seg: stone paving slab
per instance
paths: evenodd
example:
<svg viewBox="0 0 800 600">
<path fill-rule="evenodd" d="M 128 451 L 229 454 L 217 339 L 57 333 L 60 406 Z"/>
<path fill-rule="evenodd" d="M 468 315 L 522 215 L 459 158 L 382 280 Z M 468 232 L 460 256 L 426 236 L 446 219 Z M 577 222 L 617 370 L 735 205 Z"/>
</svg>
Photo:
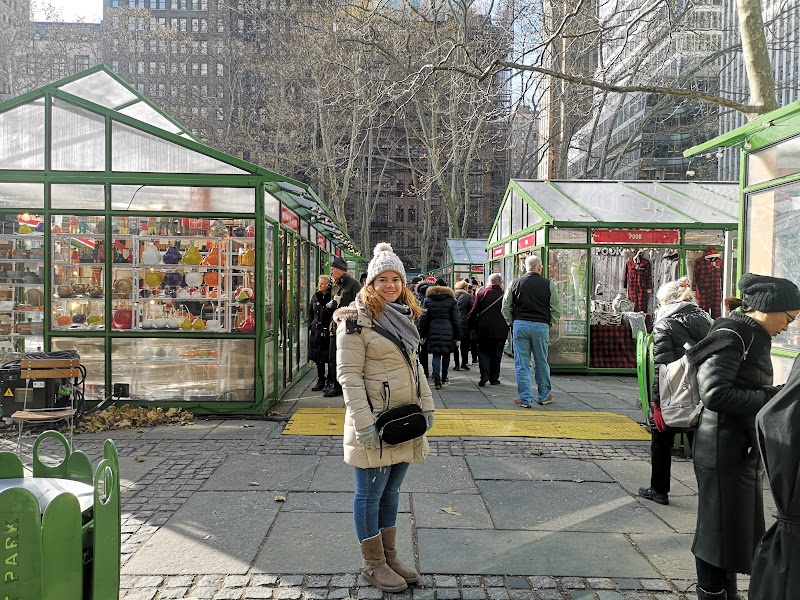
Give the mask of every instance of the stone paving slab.
<svg viewBox="0 0 800 600">
<path fill-rule="evenodd" d="M 359 547 L 355 534 L 352 514 L 323 513 L 280 513 L 253 564 L 253 572 L 297 574 L 301 573 L 330 574 L 351 573 L 357 571 L 362 561 Z M 401 513 L 398 517 L 398 551 L 401 558 L 410 564 L 414 563 L 413 558 L 410 515 Z"/>
<path fill-rule="evenodd" d="M 221 422 L 204 436 L 203 439 L 221 439 L 225 440 L 242 439 L 261 439 L 269 437 L 282 429 L 282 424 L 276 422 L 241 419 L 227 420 Z"/>
<path fill-rule="evenodd" d="M 310 481 L 320 459 L 316 456 L 284 455 L 267 456 L 252 454 L 247 454 L 228 458 L 203 485 L 203 491 L 220 490 L 253 490 L 251 482 L 255 482 L 263 489 L 291 491 L 304 491 L 308 489 Z"/>
<path fill-rule="evenodd" d="M 272 492 L 197 492 L 139 549 L 123 568 L 124 574 L 160 574 L 169 575 L 192 574 L 242 574 L 247 573 L 265 536 L 280 506 L 275 500 Z"/>
<path fill-rule="evenodd" d="M 497 529 L 564 531 L 618 532 L 623 533 L 670 532 L 669 528 L 616 484 L 586 482 L 580 484 L 561 482 L 481 481 L 478 485 Z"/>
<path fill-rule="evenodd" d="M 623 400 L 614 395 L 596 391 L 593 393 L 574 393 L 570 395 L 592 408 L 603 411 L 612 412 L 616 412 L 620 410 L 629 411 L 633 408 L 630 403 Z"/>
<path fill-rule="evenodd" d="M 420 529 L 418 533 L 420 548 L 420 562 L 427 572 L 450 574 L 484 574 L 572 576 L 611 577 L 660 577 L 622 534 L 600 533 L 521 531 L 507 531 Z"/>
<path fill-rule="evenodd" d="M 466 459 L 459 457 L 451 457 L 429 456 L 423 464 L 410 466 L 400 491 L 411 492 L 443 493 L 462 494 L 476 494 L 478 490 L 467 466 Z"/>
<path fill-rule="evenodd" d="M 691 580 L 696 577 L 695 562 L 691 549 L 694 534 L 666 534 L 641 533 L 631 535 L 631 539 L 653 565 L 666 577 L 672 579 L 686 579 Z"/>
<path fill-rule="evenodd" d="M 355 480 L 354 469 L 344 462 L 343 457 L 335 456 L 329 456 L 327 457 L 321 457 L 307 488 L 310 491 L 322 491 L 347 492 L 354 493 L 355 489 Z"/>
<path fill-rule="evenodd" d="M 146 430 L 141 434 L 139 439 L 150 440 L 160 439 L 183 440 L 195 440 L 201 438 L 219 425 L 219 421 L 196 420 L 195 422 L 179 427 L 156 427 Z"/>
<path fill-rule="evenodd" d="M 630 493 L 637 494 L 640 487 L 649 487 L 652 469 L 649 462 L 639 462 L 632 464 L 628 461 L 612 461 L 605 461 L 598 466 Z M 691 496 L 697 493 L 673 477 L 670 486 L 669 496 Z M 681 459 L 673 459 L 673 471 L 681 463 Z"/>
<path fill-rule="evenodd" d="M 436 494 L 414 493 L 412 497 L 416 527 L 421 528 L 433 528 L 448 529 L 452 528 L 475 529 L 494 529 L 494 525 L 487 509 L 481 496 L 477 495 L 457 494 Z"/>
<path fill-rule="evenodd" d="M 332 512 L 353 513 L 353 492 L 291 492 L 286 495 L 286 499 L 281 508 L 281 512 L 306 512 L 323 513 Z M 399 512 L 410 512 L 409 497 L 408 493 L 401 493 L 398 508 Z"/>
<path fill-rule="evenodd" d="M 578 479 L 584 481 L 607 482 L 613 482 L 612 478 L 595 464 L 587 461 L 571 459 L 549 458 L 548 459 L 507 457 L 503 458 L 469 456 L 466 460 L 475 480 L 543 480 L 574 481 Z"/>
</svg>

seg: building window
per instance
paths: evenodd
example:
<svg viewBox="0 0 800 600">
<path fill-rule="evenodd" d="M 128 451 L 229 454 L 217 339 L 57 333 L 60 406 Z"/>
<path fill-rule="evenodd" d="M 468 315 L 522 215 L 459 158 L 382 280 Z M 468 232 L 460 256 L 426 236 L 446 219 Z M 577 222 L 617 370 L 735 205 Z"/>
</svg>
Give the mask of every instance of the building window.
<svg viewBox="0 0 800 600">
<path fill-rule="evenodd" d="M 199 21 L 196 17 L 191 20 L 191 30 L 196 33 L 199 32 Z"/>
<path fill-rule="evenodd" d="M 416 221 L 416 209 L 412 207 L 409 207 L 407 213 L 407 222 L 410 223 L 415 223 Z"/>
<path fill-rule="evenodd" d="M 218 77 L 220 77 L 224 76 L 224 65 L 220 63 L 217 63 L 216 68 L 216 73 Z"/>
<path fill-rule="evenodd" d="M 79 55 L 75 57 L 75 72 L 79 72 L 85 70 L 89 68 L 89 55 Z"/>
<path fill-rule="evenodd" d="M 396 208 L 396 213 L 395 222 L 398 223 L 403 223 L 404 221 L 403 208 L 402 206 Z"/>
<path fill-rule="evenodd" d="M 200 66 L 200 72 L 201 76 L 205 76 L 204 77 L 208 75 L 208 67 L 207 63 L 201 63 Z"/>
</svg>

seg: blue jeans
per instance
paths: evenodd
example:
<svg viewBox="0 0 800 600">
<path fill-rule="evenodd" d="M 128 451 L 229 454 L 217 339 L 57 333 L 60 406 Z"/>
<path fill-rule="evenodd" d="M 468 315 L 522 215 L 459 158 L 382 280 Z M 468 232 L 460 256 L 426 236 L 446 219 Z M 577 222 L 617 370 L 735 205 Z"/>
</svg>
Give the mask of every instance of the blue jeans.
<svg viewBox="0 0 800 600">
<path fill-rule="evenodd" d="M 534 359 L 534 374 L 538 392 L 538 401 L 543 401 L 549 396 L 551 389 L 550 369 L 548 359 L 549 325 L 544 323 L 516 320 L 513 323 L 513 333 L 515 368 L 518 393 L 522 401 L 531 404 L 534 400 L 530 369 L 530 357 L 532 352 Z"/>
<path fill-rule="evenodd" d="M 383 528 L 396 526 L 399 498 L 399 490 L 410 463 L 399 463 L 390 466 L 373 468 L 355 468 L 356 487 L 353 510 L 356 533 L 359 543 L 378 534 Z"/>
</svg>

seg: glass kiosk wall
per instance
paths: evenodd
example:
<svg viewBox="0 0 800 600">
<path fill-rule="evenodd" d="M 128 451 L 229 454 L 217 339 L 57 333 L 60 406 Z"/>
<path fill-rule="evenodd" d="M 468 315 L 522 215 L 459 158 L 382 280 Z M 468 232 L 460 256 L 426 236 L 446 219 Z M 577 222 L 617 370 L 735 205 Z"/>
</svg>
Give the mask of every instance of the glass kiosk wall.
<svg viewBox="0 0 800 600">
<path fill-rule="evenodd" d="M 36 351 L 77 350 L 87 370 L 87 401 L 98 402 L 113 394 L 114 386 L 124 389 L 124 401 L 162 406 L 180 406 L 200 412 L 262 413 L 302 376 L 307 368 L 308 298 L 329 255 L 355 249 L 308 187 L 209 148 L 103 67 L 97 67 L 0 104 L 0 350 L 7 359 Z"/>
<path fill-rule="evenodd" d="M 655 292 L 661 284 L 688 275 L 706 310 L 719 317 L 726 290 L 731 289 L 734 270 L 729 259 L 732 253 L 737 205 L 735 184 L 672 182 L 561 182 L 512 180 L 488 243 L 491 258 L 488 270 L 502 272 L 506 282 L 522 274 L 525 256 L 537 253 L 544 262 L 543 274 L 554 282 L 564 308 L 560 320 L 550 331 L 550 364 L 555 370 L 632 372 L 635 367 L 635 337 L 637 330 L 651 330 L 656 307 Z M 512 230 L 512 222 L 525 227 L 521 232 Z M 620 221 L 600 221 L 600 215 Z M 519 219 L 512 218 L 515 211 L 521 214 Z"/>
<path fill-rule="evenodd" d="M 687 156 L 709 154 L 714 155 L 723 147 L 740 153 L 740 191 L 743 202 L 743 209 L 739 232 L 739 255 L 740 273 L 749 272 L 786 278 L 800 284 L 800 159 L 800 102 L 795 102 L 765 115 L 745 125 L 687 151 Z M 776 384 L 785 382 L 794 360 L 800 353 L 800 324 L 793 322 L 786 331 L 771 340 Z"/>
</svg>

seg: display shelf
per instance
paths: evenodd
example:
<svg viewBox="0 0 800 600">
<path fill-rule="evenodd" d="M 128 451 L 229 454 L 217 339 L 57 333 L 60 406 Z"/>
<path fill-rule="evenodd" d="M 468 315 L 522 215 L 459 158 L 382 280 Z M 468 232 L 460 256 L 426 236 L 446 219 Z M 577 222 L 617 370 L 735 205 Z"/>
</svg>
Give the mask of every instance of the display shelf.
<svg viewBox="0 0 800 600">
<path fill-rule="evenodd" d="M 0 346 L 1 352 L 30 352 L 43 347 L 44 318 L 44 267 L 43 234 L 29 233 L 0 234 L 0 339 L 5 340 Z"/>
</svg>

